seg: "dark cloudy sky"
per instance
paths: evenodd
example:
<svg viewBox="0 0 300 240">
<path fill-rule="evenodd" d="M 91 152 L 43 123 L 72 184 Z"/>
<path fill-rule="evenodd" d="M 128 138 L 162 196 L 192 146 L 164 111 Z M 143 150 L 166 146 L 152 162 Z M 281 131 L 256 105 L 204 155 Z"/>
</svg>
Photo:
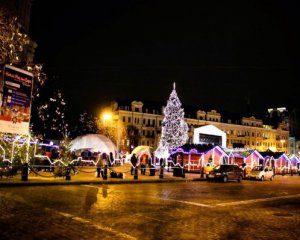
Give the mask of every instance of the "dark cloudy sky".
<svg viewBox="0 0 300 240">
<path fill-rule="evenodd" d="M 81 1 L 35 0 L 33 4 L 30 33 L 32 37 L 39 45 L 36 51 L 36 61 L 44 63 L 50 78 L 55 76 L 65 93 L 70 107 L 73 112 L 94 108 L 115 98 L 132 98 L 156 101 L 166 101 L 172 88 L 172 82 L 176 80 L 179 97 L 184 104 L 197 106 L 212 105 L 217 109 L 238 112 L 245 112 L 245 97 L 249 98 L 254 115 L 262 115 L 266 108 L 275 106 L 299 105 L 296 95 L 300 93 L 297 84 L 299 77 L 299 39 L 299 1 L 244 1 L 165 1 L 161 0 L 137 1 L 116 0 L 104 1 Z"/>
</svg>

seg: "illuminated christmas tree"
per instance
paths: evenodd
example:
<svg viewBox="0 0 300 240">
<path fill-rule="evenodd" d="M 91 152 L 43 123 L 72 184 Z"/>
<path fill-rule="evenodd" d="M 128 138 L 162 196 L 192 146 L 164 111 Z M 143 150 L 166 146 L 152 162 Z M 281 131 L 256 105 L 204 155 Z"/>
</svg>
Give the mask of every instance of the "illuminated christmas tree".
<svg viewBox="0 0 300 240">
<path fill-rule="evenodd" d="M 162 125 L 162 132 L 161 137 L 160 144 L 163 148 L 168 149 L 169 152 L 185 144 L 188 139 L 188 128 L 187 124 L 184 119 L 184 110 L 181 106 L 181 103 L 177 95 L 175 88 L 175 84 L 174 82 L 173 89 L 170 95 L 167 105 L 164 110 L 164 114 L 165 116 Z"/>
<path fill-rule="evenodd" d="M 40 126 L 36 126 L 39 130 L 43 132 L 43 136 L 47 138 L 60 139 L 68 134 L 68 124 L 66 121 L 65 114 L 66 102 L 61 91 L 58 90 L 51 94 L 51 95 L 47 101 L 39 107 L 37 108 L 37 112 L 40 122 Z"/>
<path fill-rule="evenodd" d="M 88 134 L 94 134 L 98 132 L 97 123 L 97 118 L 95 117 L 91 114 L 89 114 L 85 111 L 79 115 L 79 119 L 73 131 L 75 136 L 83 135 Z"/>
</svg>

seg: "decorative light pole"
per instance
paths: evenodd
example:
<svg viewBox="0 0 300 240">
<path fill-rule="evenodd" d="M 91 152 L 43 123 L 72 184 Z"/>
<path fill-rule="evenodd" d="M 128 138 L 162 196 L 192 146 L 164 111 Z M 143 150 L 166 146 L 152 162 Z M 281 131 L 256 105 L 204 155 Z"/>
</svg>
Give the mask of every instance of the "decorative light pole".
<svg viewBox="0 0 300 240">
<path fill-rule="evenodd" d="M 113 120 L 116 121 L 117 134 L 117 138 L 116 145 L 117 151 L 116 158 L 119 159 L 119 127 L 120 129 L 119 124 L 119 116 L 116 116 L 118 117 Z"/>
<path fill-rule="evenodd" d="M 107 127 L 106 123 L 107 123 L 108 120 L 110 122 L 110 126 L 108 127 L 113 128 L 112 123 L 114 121 L 116 121 L 117 135 L 116 144 L 117 152 L 116 157 L 118 160 L 119 156 L 119 117 L 115 118 L 112 113 L 106 112 L 104 112 L 102 117 L 104 122 L 104 126 Z"/>
</svg>

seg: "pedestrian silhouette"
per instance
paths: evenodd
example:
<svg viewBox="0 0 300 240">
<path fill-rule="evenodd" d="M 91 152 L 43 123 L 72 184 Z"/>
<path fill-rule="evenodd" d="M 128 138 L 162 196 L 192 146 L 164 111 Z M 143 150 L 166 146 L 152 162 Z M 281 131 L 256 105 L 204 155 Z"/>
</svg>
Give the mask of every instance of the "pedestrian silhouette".
<svg viewBox="0 0 300 240">
<path fill-rule="evenodd" d="M 130 160 L 132 165 L 131 170 L 131 175 L 135 174 L 134 173 L 134 171 L 136 167 L 137 161 L 136 154 L 134 153 L 131 158 Z"/>
<path fill-rule="evenodd" d="M 96 164 L 97 170 L 97 178 L 100 178 L 101 174 L 102 165 L 103 163 L 103 158 L 101 154 Z"/>
</svg>

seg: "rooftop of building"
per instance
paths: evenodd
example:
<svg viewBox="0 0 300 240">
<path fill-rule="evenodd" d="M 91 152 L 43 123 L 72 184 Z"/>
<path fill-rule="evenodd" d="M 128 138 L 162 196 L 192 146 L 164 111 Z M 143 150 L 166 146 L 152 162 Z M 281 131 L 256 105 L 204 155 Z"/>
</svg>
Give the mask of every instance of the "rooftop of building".
<svg viewBox="0 0 300 240">
<path fill-rule="evenodd" d="M 155 113 L 158 114 L 163 114 L 162 111 L 162 106 L 164 106 L 164 104 L 163 102 L 147 101 L 142 101 L 138 99 L 131 99 L 123 100 L 118 99 L 114 100 L 118 103 L 118 109 L 121 110 L 125 110 L 125 106 L 126 107 L 131 110 L 131 105 L 133 101 L 140 102 L 144 103 L 143 104 L 143 111 L 145 114 L 147 110 L 148 112 L 149 113 L 153 113 L 153 110 L 155 110 Z"/>
<path fill-rule="evenodd" d="M 214 110 L 218 113 L 220 113 L 222 123 L 226 123 L 233 124 L 242 125 L 242 118 L 249 118 L 253 117 L 257 120 L 263 121 L 263 125 L 267 125 L 271 126 L 276 129 L 279 125 L 278 119 L 274 119 L 268 118 L 260 119 L 250 115 L 225 111 L 220 111 L 212 106 L 210 105 L 200 105 L 196 106 L 186 105 L 183 104 L 182 106 L 184 109 L 185 114 L 185 118 L 197 119 L 197 111 L 202 111 L 206 113 L 210 112 Z M 133 101 L 139 102 L 143 102 L 142 113 L 153 113 L 162 115 L 162 107 L 166 105 L 166 102 L 152 101 L 146 101 L 138 99 L 128 99 L 124 100 L 116 99 L 115 100 L 118 104 L 118 110 L 126 110 L 131 111 L 131 105 Z"/>
</svg>

